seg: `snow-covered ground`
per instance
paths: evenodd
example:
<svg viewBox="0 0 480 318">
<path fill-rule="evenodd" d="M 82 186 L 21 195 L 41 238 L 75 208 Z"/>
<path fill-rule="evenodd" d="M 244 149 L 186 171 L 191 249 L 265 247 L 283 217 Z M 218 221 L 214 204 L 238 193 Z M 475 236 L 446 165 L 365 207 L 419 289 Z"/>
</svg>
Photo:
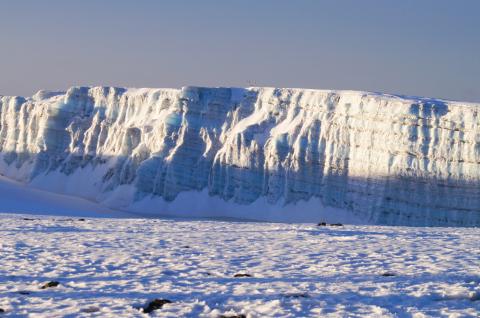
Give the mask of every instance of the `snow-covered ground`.
<svg viewBox="0 0 480 318">
<path fill-rule="evenodd" d="M 140 317 L 148 315 L 137 309 L 153 299 L 161 298 L 173 301 L 149 315 L 161 317 L 226 317 L 243 314 L 250 317 L 477 317 L 480 310 L 480 228 L 421 228 L 366 226 L 320 227 L 313 224 L 298 224 L 150 219 L 88 218 L 83 221 L 77 217 L 0 214 L 0 306 L 5 312 L 2 316 L 25 317 Z M 43 289 L 39 287 L 50 281 L 58 281 L 60 286 Z M 248 274 L 252 277 L 233 277 L 237 274 Z"/>
<path fill-rule="evenodd" d="M 293 224 L 174 219 L 133 218 L 132 214 L 111 210 L 81 199 L 45 192 L 0 178 L 0 310 L 0 316 L 23 317 L 75 317 L 79 316 L 118 317 L 134 317 L 149 316 L 138 309 L 157 297 L 173 301 L 149 315 L 165 317 L 226 317 L 243 314 L 247 317 L 447 317 L 477 317 L 480 310 L 480 228 L 420 228 L 347 225 L 340 227 L 319 227 L 314 224 Z M 43 284 L 57 280 L 60 286 L 42 289 Z M 248 274 L 252 277 L 233 277 L 237 274 Z"/>
</svg>

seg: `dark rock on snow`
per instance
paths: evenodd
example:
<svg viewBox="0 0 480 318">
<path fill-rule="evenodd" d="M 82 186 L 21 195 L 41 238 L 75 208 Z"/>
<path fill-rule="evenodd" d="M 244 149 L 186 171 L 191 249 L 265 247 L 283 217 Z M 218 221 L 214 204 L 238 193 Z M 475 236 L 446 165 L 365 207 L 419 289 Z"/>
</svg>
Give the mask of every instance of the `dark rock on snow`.
<svg viewBox="0 0 480 318">
<path fill-rule="evenodd" d="M 57 287 L 60 283 L 57 281 L 51 281 L 47 283 L 42 286 L 41 289 L 44 289 L 53 287 Z"/>
<path fill-rule="evenodd" d="M 172 301 L 165 299 L 154 299 L 154 300 L 148 303 L 148 304 L 143 310 L 144 313 L 150 313 L 154 311 L 154 310 L 161 309 L 163 306 L 164 305 L 168 303 L 172 303 Z"/>
<path fill-rule="evenodd" d="M 81 312 L 88 313 L 92 313 L 100 311 L 101 310 L 97 307 L 91 306 L 92 307 L 88 307 L 81 310 Z"/>
<path fill-rule="evenodd" d="M 318 226 L 343 226 L 343 224 L 339 223 L 334 223 L 328 224 L 325 222 L 321 222 L 316 225 Z"/>
<path fill-rule="evenodd" d="M 252 277 L 252 275 L 243 273 L 237 273 L 239 274 L 235 274 L 234 277 L 238 278 L 241 277 Z"/>
<path fill-rule="evenodd" d="M 388 272 L 386 272 L 382 274 L 380 275 L 384 277 L 389 277 L 396 276 L 394 273 Z"/>
<path fill-rule="evenodd" d="M 18 294 L 24 295 L 28 295 L 32 293 L 28 291 L 18 291 Z"/>
<path fill-rule="evenodd" d="M 304 293 L 288 293 L 290 294 L 285 294 L 284 297 L 293 298 L 309 298 L 310 296 L 308 294 Z"/>
</svg>

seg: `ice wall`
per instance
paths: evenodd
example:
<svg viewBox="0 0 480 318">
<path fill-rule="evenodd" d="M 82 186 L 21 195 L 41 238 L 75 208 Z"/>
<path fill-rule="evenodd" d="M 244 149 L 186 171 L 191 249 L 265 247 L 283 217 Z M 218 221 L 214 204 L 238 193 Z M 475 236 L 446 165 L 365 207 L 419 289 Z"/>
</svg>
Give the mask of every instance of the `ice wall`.
<svg viewBox="0 0 480 318">
<path fill-rule="evenodd" d="M 126 209 L 140 202 L 151 201 L 150 211 L 162 213 L 160 204 L 156 209 L 155 203 L 159 199 L 168 206 L 190 197 L 185 194 L 203 191 L 207 199 L 204 209 L 207 216 L 209 199 L 228 203 L 220 213 L 230 217 L 228 206 L 247 207 L 255 203 L 259 210 L 273 206 L 280 213 L 291 212 L 292 220 L 306 212 L 314 222 L 316 209 L 320 218 L 323 209 L 339 208 L 367 222 L 383 224 L 480 226 L 480 105 L 421 98 L 412 98 L 363 92 L 262 88 L 210 88 L 188 87 L 180 89 L 128 89 L 105 87 L 73 87 L 65 93 L 41 91 L 30 98 L 0 97 L 0 172 L 12 178 L 57 192 L 69 193 Z M 304 201 L 320 203 L 307 205 L 309 211 L 300 210 Z"/>
</svg>

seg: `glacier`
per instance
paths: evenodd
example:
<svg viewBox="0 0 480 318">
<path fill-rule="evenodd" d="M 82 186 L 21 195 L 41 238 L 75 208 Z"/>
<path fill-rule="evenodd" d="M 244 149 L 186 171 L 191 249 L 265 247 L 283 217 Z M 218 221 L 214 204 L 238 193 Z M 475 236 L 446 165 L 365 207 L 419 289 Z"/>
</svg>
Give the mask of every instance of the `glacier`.
<svg viewBox="0 0 480 318">
<path fill-rule="evenodd" d="M 108 87 L 73 87 L 64 92 L 40 91 L 31 97 L 0 96 L 0 174 L 30 186 L 58 193 L 82 197 L 108 207 L 152 215 L 234 217 L 274 221 L 299 221 L 340 220 L 346 222 L 394 225 L 431 226 L 480 226 L 480 104 L 367 92 L 253 87 L 247 88 L 220 88 L 186 87 L 179 89 L 139 89 Z"/>
</svg>

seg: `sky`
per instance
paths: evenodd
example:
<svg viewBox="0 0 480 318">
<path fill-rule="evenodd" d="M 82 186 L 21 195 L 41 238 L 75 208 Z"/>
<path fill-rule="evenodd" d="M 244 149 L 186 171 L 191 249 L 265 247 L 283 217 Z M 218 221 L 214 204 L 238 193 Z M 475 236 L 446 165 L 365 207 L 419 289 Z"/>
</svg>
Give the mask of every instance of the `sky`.
<svg viewBox="0 0 480 318">
<path fill-rule="evenodd" d="M 0 95 L 30 96 L 40 89 L 63 90 L 75 85 L 92 85 L 134 87 L 229 86 L 262 86 L 360 90 L 480 102 L 480 0 L 414 0 L 345 0 L 317 1 L 300 0 L 186 1 L 56 0 L 0 0 Z"/>
</svg>

